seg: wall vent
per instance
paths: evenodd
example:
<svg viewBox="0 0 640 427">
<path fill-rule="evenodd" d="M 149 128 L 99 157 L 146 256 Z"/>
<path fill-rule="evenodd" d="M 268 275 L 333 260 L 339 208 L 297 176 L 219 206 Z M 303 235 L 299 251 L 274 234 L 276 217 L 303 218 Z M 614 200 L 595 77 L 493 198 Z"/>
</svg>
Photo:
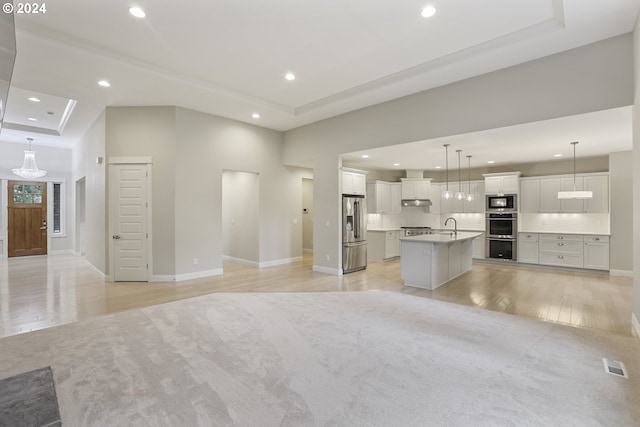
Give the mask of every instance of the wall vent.
<svg viewBox="0 0 640 427">
<path fill-rule="evenodd" d="M 628 377 L 624 363 L 619 361 L 611 360 L 603 358 L 603 362 L 605 371 L 610 374 L 626 378 Z"/>
</svg>

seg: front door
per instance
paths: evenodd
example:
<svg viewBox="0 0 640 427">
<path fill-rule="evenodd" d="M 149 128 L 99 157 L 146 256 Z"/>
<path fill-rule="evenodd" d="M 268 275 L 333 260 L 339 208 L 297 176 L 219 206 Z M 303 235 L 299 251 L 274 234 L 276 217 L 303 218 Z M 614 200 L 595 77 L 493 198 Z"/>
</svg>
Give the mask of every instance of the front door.
<svg viewBox="0 0 640 427">
<path fill-rule="evenodd" d="M 47 254 L 47 228 L 46 195 L 46 183 L 9 181 L 8 190 L 8 256 L 12 257 Z"/>
</svg>

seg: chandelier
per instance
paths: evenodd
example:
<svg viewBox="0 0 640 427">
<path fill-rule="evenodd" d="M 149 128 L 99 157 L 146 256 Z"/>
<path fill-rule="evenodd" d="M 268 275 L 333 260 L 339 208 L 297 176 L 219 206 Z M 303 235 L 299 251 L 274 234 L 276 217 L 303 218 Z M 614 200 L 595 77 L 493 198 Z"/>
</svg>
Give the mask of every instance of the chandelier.
<svg viewBox="0 0 640 427">
<path fill-rule="evenodd" d="M 24 151 L 25 154 L 24 159 L 22 166 L 18 169 L 11 169 L 14 174 L 26 179 L 33 179 L 40 178 L 46 175 L 47 171 L 39 169 L 36 163 L 35 156 L 35 152 L 31 150 L 31 144 L 34 138 L 26 138 L 29 142 L 29 150 Z"/>
</svg>

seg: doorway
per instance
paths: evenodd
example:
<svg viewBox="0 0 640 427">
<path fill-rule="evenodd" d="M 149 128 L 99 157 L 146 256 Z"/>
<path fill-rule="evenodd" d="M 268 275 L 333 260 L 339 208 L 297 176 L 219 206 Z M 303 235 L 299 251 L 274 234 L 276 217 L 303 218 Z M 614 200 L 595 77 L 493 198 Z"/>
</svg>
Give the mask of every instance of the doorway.
<svg viewBox="0 0 640 427">
<path fill-rule="evenodd" d="M 302 181 L 302 245 L 303 253 L 313 253 L 313 180 L 308 178 L 303 178 Z"/>
<path fill-rule="evenodd" d="M 260 226 L 259 203 L 259 173 L 224 170 L 222 176 L 222 232 L 223 244 L 222 248 L 223 260 L 252 266 L 259 267 L 260 255 L 259 240 Z"/>
<path fill-rule="evenodd" d="M 8 257 L 15 257 L 47 254 L 47 220 L 46 183 L 39 182 L 8 181 Z"/>
</svg>

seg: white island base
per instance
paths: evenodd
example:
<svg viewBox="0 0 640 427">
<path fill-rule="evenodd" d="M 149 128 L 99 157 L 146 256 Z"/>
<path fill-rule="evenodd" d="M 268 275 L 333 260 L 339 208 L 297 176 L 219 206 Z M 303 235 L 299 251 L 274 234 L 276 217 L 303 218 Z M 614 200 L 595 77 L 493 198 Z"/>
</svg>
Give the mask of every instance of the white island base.
<svg viewBox="0 0 640 427">
<path fill-rule="evenodd" d="M 456 277 L 472 269 L 472 240 L 482 233 L 460 232 L 456 234 L 450 233 L 443 233 L 401 238 L 401 275 L 405 285 L 433 290 Z"/>
</svg>

